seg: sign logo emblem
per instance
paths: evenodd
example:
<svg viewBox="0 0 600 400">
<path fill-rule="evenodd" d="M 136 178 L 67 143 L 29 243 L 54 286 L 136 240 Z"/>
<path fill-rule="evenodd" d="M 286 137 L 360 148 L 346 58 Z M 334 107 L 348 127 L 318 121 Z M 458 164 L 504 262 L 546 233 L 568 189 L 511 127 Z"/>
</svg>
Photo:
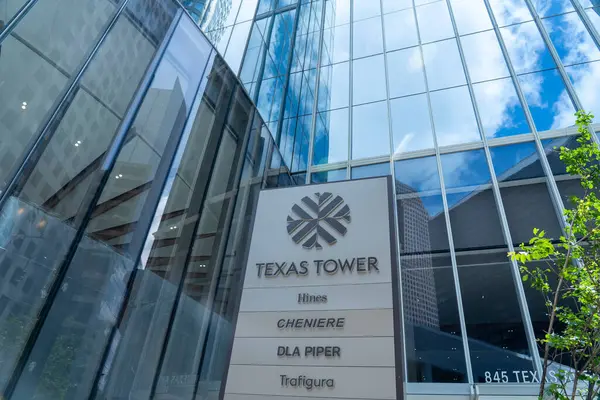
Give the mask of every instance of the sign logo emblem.
<svg viewBox="0 0 600 400">
<path fill-rule="evenodd" d="M 335 234 L 343 236 L 347 233 L 347 229 L 342 222 L 349 224 L 351 220 L 349 206 L 344 203 L 344 199 L 338 195 L 334 196 L 328 192 L 323 193 L 315 193 L 313 198 L 306 196 L 301 199 L 301 205 L 295 204 L 291 207 L 292 214 L 287 216 L 287 228 L 288 234 L 292 236 L 292 240 L 297 244 L 302 244 L 302 248 L 309 249 L 316 248 L 319 250 L 323 248 L 318 239 L 322 239 L 330 246 L 334 245 L 337 241 Z"/>
</svg>

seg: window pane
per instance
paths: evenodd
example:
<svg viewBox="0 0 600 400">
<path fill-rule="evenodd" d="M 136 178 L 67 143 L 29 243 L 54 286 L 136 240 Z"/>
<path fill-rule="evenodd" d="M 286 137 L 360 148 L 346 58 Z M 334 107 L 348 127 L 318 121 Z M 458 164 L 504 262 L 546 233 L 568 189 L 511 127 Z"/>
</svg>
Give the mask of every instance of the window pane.
<svg viewBox="0 0 600 400">
<path fill-rule="evenodd" d="M 552 41 L 563 64 L 566 66 L 582 62 L 595 61 L 600 59 L 600 52 L 576 12 L 567 14 L 541 20 L 542 21 Z M 549 3 L 554 4 L 554 2 Z"/>
<path fill-rule="evenodd" d="M 447 198 L 455 247 L 457 251 L 505 245 L 504 239 L 491 186 L 491 179 L 484 151 L 480 150 L 469 151 L 442 155 L 441 159 L 444 179 L 447 191 Z"/>
<path fill-rule="evenodd" d="M 417 7 L 417 18 L 419 26 L 419 30 L 422 43 L 426 43 L 443 39 L 454 37 L 454 33 L 447 5 L 445 1 L 439 1 L 437 2 Z"/>
<path fill-rule="evenodd" d="M 353 105 L 386 99 L 386 88 L 385 77 L 384 60 L 382 55 L 366 58 L 353 61 Z"/>
<path fill-rule="evenodd" d="M 574 10 L 573 6 L 569 0 L 554 0 L 550 1 L 542 0 L 532 0 L 533 5 L 539 16 L 543 17 L 560 14 L 572 11 Z"/>
<path fill-rule="evenodd" d="M 259 15 L 269 11 L 273 10 L 276 0 L 259 0 L 258 6 L 256 11 L 256 15 Z"/>
<path fill-rule="evenodd" d="M 315 135 L 313 162 L 314 165 L 346 161 L 348 157 L 349 117 L 347 108 L 333 111 L 318 113 L 317 128 Z"/>
<path fill-rule="evenodd" d="M 334 11 L 335 15 L 334 17 L 335 23 L 334 21 L 335 26 L 350 23 L 350 0 L 335 0 L 335 4 Z M 332 1 L 334 0 L 329 0 Z"/>
<path fill-rule="evenodd" d="M 425 85 L 423 71 L 423 64 L 421 60 L 421 54 L 418 47 L 392 52 L 387 54 L 387 58 L 389 75 L 389 94 L 390 98 L 425 92 Z"/>
<path fill-rule="evenodd" d="M 429 44 L 422 47 L 426 72 L 428 81 L 429 89 L 434 90 L 465 84 L 466 82 L 461 60 L 459 54 L 456 39 Z"/>
<path fill-rule="evenodd" d="M 451 260 L 448 252 L 418 255 L 408 255 L 400 257 L 402 285 L 407 367 L 408 382 L 456 383 L 467 382 L 467 376 L 457 302 Z"/>
<path fill-rule="evenodd" d="M 582 104 L 584 109 L 588 112 L 592 112 L 596 116 L 600 116 L 600 96 L 598 96 L 598 91 L 594 89 L 597 88 L 600 82 L 600 61 L 564 67 Z M 572 120 L 571 124 L 574 123 L 572 115 Z M 597 117 L 595 122 L 599 121 Z"/>
<path fill-rule="evenodd" d="M 351 179 L 355 179 L 375 177 L 384 176 L 390 175 L 390 165 L 387 161 L 386 163 L 374 164 L 363 166 L 357 167 L 353 167 L 351 171 Z"/>
<path fill-rule="evenodd" d="M 492 29 L 492 25 L 486 8 L 483 0 L 452 0 L 451 5 L 454 16 L 456 22 L 459 35 L 463 35 L 484 30 Z"/>
<path fill-rule="evenodd" d="M 353 121 L 352 158 L 356 159 L 386 155 L 390 155 L 390 147 L 387 109 L 386 102 L 379 102 L 365 105 L 359 106 L 353 108 Z"/>
<path fill-rule="evenodd" d="M 326 67 L 322 67 L 321 70 L 319 93 L 319 111 L 325 111 L 331 109 L 336 109 L 346 107 L 349 105 L 349 63 L 342 63 Z"/>
<path fill-rule="evenodd" d="M 430 93 L 430 97 L 435 129 L 438 145 L 441 146 L 472 142 L 481 140 L 469 92 L 467 86 L 455 88 Z"/>
<path fill-rule="evenodd" d="M 401 11 L 390 14 L 386 14 L 384 17 L 386 50 L 390 51 L 407 47 L 416 46 L 418 42 L 417 30 L 413 10 L 411 9 Z"/>
<path fill-rule="evenodd" d="M 426 95 L 420 95 L 391 100 L 390 102 L 395 154 L 412 151 L 433 148 L 433 137 Z"/>
<path fill-rule="evenodd" d="M 509 1 L 503 0 L 490 0 L 490 4 L 497 22 L 500 27 L 522 22 L 531 21 L 532 18 L 528 8 L 524 0 L 513 0 Z"/>
<path fill-rule="evenodd" d="M 228 47 L 224 57 L 228 64 L 236 73 L 238 72 L 243 59 L 245 46 L 253 23 L 249 21 L 234 26 Z"/>
<path fill-rule="evenodd" d="M 529 142 L 506 146 L 494 147 L 490 148 L 493 163 L 500 186 L 500 190 L 507 219 L 513 243 L 517 246 L 521 243 L 529 241 L 533 234 L 533 227 L 545 230 L 549 238 L 557 239 L 561 235 L 561 231 L 547 187 L 544 175 L 534 143 Z"/>
<path fill-rule="evenodd" d="M 315 172 L 311 174 L 311 182 L 314 183 L 337 182 L 338 181 L 346 180 L 346 175 L 347 171 L 345 168 L 343 169 L 334 170 L 322 172 Z"/>
<path fill-rule="evenodd" d="M 555 64 L 534 22 L 525 23 L 504 28 L 500 30 L 514 68 L 517 74 L 529 72 L 538 71 L 545 69 L 554 68 Z"/>
<path fill-rule="evenodd" d="M 510 75 L 499 45 L 494 31 L 488 31 L 486 32 L 465 36 L 460 39 L 463 49 L 472 83 L 506 77 Z"/>
<path fill-rule="evenodd" d="M 411 8 L 412 6 L 412 1 L 410 0 L 382 0 L 383 6 L 383 12 L 384 14 L 405 9 Z"/>
<path fill-rule="evenodd" d="M 381 14 L 380 4 L 379 1 L 367 0 L 353 0 L 353 17 L 355 21 L 372 17 L 377 16 Z"/>
<path fill-rule="evenodd" d="M 353 23 L 353 33 L 355 39 L 353 43 L 353 57 L 354 59 L 381 53 L 383 52 L 383 43 L 381 21 L 381 17 L 376 17 Z"/>
<path fill-rule="evenodd" d="M 532 371 L 533 367 L 514 283 L 511 264 L 507 262 L 506 248 L 491 253 L 482 251 L 466 254 L 457 253 L 457 263 L 467 332 L 475 382 L 484 383 L 522 382 L 513 371 Z"/>
<path fill-rule="evenodd" d="M 350 27 L 350 25 L 342 25 L 334 28 L 333 46 L 332 55 L 332 62 L 336 63 L 349 60 Z"/>
<path fill-rule="evenodd" d="M 508 78 L 480 83 L 473 85 L 474 93 L 480 115 L 481 121 L 486 137 L 490 138 L 507 136 L 525 133 L 530 131 L 526 118 L 516 92 L 512 79 Z"/>
<path fill-rule="evenodd" d="M 567 93 L 563 82 L 557 70 L 550 70 L 519 76 L 518 78 L 538 131 L 560 128 L 573 125 L 574 121 L 573 115 L 575 110 Z"/>
<path fill-rule="evenodd" d="M 243 0 L 236 20 L 236 24 L 246 21 L 250 20 L 254 18 L 257 4 L 259 0 Z"/>
</svg>

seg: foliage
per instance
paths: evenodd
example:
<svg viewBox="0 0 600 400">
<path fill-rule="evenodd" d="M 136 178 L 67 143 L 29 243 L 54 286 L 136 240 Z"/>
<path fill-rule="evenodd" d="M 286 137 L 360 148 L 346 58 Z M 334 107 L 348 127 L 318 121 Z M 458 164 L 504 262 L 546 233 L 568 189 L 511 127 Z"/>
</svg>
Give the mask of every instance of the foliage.
<svg viewBox="0 0 600 400">
<path fill-rule="evenodd" d="M 558 239 L 547 238 L 544 230 L 534 229 L 533 236 L 527 244 L 521 244 L 519 251 L 509 253 L 510 257 L 519 263 L 524 281 L 528 281 L 532 287 L 543 294 L 548 308 L 549 322 L 545 336 L 539 341 L 543 348 L 543 367 L 539 394 L 539 398 L 570 399 L 582 399 L 589 400 L 598 398 L 600 391 L 600 201 L 597 196 L 600 185 L 600 150 L 593 140 L 589 129 L 593 115 L 580 111 L 575 114 L 578 128 L 577 148 L 560 147 L 560 158 L 564 163 L 569 174 L 579 177 L 583 191 L 581 197 L 572 196 L 569 200 L 570 207 L 564 211 L 565 234 Z M 570 365 L 555 364 L 559 369 L 553 379 L 549 379 L 549 368 L 556 360 L 566 356 Z"/>
</svg>

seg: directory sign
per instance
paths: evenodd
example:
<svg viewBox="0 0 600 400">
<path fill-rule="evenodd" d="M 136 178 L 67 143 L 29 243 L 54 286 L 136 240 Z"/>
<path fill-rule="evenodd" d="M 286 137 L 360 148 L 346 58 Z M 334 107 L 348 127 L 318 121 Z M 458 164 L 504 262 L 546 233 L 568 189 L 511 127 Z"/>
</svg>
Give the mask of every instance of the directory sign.
<svg viewBox="0 0 600 400">
<path fill-rule="evenodd" d="M 258 202 L 224 395 L 224 400 L 261 399 L 331 398 L 342 399 L 396 399 L 401 391 L 400 350 L 395 339 L 399 334 L 397 283 L 397 265 L 394 253 L 391 178 L 377 178 L 261 191 Z"/>
</svg>

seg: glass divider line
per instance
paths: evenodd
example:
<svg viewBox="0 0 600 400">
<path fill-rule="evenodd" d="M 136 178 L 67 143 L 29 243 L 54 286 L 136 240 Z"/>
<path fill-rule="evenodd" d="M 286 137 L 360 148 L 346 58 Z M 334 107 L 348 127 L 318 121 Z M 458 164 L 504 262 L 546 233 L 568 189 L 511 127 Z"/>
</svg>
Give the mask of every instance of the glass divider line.
<svg viewBox="0 0 600 400">
<path fill-rule="evenodd" d="M 394 283 L 398 285 L 399 303 L 394 306 L 399 308 L 399 316 L 401 320 L 401 331 L 394 334 L 400 336 L 400 340 L 395 341 L 395 343 L 401 343 L 402 349 L 401 353 L 403 357 L 402 361 L 403 365 L 401 367 L 403 374 L 402 375 L 403 382 L 408 382 L 408 374 L 406 342 L 406 334 L 405 330 L 406 324 L 404 317 L 403 298 L 402 275 L 400 251 L 400 233 L 398 213 L 396 180 L 394 164 L 394 152 L 392 115 L 391 110 L 389 90 L 389 71 L 387 59 L 386 32 L 383 3 L 383 0 L 379 0 L 381 12 L 380 18 L 381 20 L 381 25 L 383 45 L 384 67 L 386 84 L 386 103 L 388 115 L 388 134 L 390 150 L 390 169 L 392 180 L 393 208 L 393 223 L 396 241 L 395 246 L 398 274 L 398 282 Z M 403 385 L 403 396 L 406 397 L 406 385 Z"/>
<path fill-rule="evenodd" d="M 349 47 L 348 51 L 349 57 L 348 64 L 349 62 L 349 92 L 348 115 L 348 145 L 347 152 L 348 150 L 347 163 L 347 179 L 351 179 L 352 144 L 353 134 L 353 61 L 353 45 L 354 35 L 353 31 L 354 23 L 354 0 L 349 0 L 349 30 L 350 28 L 349 37 Z M 332 68 L 331 66 L 333 74 L 333 65 Z M 331 57 L 333 57 L 332 53 Z"/>
<path fill-rule="evenodd" d="M 11 34 L 14 29 L 23 18 L 39 0 L 30 0 L 25 4 L 24 4 L 10 20 L 5 26 L 1 32 L 0 30 L 0 44 Z"/>
<path fill-rule="evenodd" d="M 321 20 L 321 24 L 319 38 L 316 78 L 314 90 L 314 101 L 312 113 L 312 117 L 309 141 L 306 176 L 305 183 L 310 185 L 311 179 L 313 158 L 314 144 L 317 123 L 318 105 L 319 98 L 320 80 L 322 57 L 322 52 L 324 36 L 326 13 L 326 7 L 327 1 L 336 1 L 334 0 L 322 0 Z"/>
<path fill-rule="evenodd" d="M 459 322 L 461 329 L 461 338 L 463 345 L 468 384 L 472 385 L 474 384 L 468 339 L 466 335 L 466 326 L 462 301 L 462 297 L 459 284 L 458 273 L 452 232 L 449 215 L 449 209 L 447 199 L 440 154 L 431 104 L 431 101 L 427 75 L 425 71 L 423 47 L 420 32 L 419 23 L 416 10 L 415 0 L 412 0 L 413 7 L 412 8 L 417 31 L 418 44 L 422 63 L 422 72 L 424 77 L 425 91 L 427 99 L 430 121 L 432 129 L 435 154 L 440 184 L 440 188 L 443 205 L 445 222 L 446 222 L 448 240 L 450 253 L 457 305 L 459 316 Z"/>
<path fill-rule="evenodd" d="M 467 64 L 466 59 L 458 31 L 455 18 L 450 0 L 446 0 L 452 24 L 457 41 L 458 48 L 475 114 L 477 123 L 484 146 L 484 150 L 489 171 L 492 182 L 492 189 L 496 203 L 496 207 L 500 220 L 504 238 L 509 251 L 514 251 L 512 240 L 504 207 L 488 144 L 474 92 L 473 86 Z M 529 348 L 536 370 L 541 363 L 538 352 L 527 302 L 524 296 L 524 291 L 520 273 L 517 264 L 511 261 L 511 271 L 522 318 L 522 322 L 524 326 L 527 338 Z"/>
</svg>

